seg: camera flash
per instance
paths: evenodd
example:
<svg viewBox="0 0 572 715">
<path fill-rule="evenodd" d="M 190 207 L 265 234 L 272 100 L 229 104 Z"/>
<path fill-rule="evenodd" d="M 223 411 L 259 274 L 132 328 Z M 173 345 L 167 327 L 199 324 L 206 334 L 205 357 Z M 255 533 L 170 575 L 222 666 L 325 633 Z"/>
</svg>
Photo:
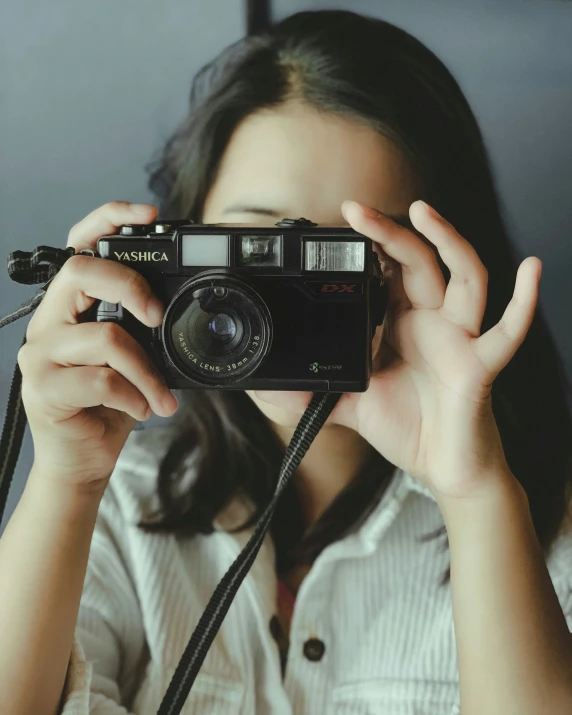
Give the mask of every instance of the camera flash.
<svg viewBox="0 0 572 715">
<path fill-rule="evenodd" d="M 365 245 L 362 241 L 354 242 L 330 240 L 326 241 L 305 241 L 305 271 L 336 271 L 363 272 L 365 259 Z"/>
</svg>

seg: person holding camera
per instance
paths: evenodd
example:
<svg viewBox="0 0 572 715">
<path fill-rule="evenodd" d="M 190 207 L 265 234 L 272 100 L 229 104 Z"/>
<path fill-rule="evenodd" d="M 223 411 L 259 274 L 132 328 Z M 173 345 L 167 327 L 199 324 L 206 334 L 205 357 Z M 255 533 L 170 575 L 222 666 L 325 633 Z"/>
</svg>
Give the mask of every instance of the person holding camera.
<svg viewBox="0 0 572 715">
<path fill-rule="evenodd" d="M 345 392 L 313 443 L 278 506 L 264 544 L 225 618 L 182 712 L 365 715 L 535 715 L 572 713 L 572 537 L 570 532 L 571 426 L 563 367 L 537 303 L 541 264 L 536 257 L 516 262 L 505 231 L 481 134 L 470 107 L 450 72 L 421 42 L 397 27 L 346 11 L 302 12 L 232 46 L 196 76 L 188 115 L 149 170 L 157 207 L 116 201 L 96 209 L 71 229 L 67 244 L 80 252 L 128 224 L 148 225 L 160 217 L 271 226 L 285 217 L 303 217 L 325 226 L 349 225 L 374 243 L 389 292 L 387 311 L 373 341 L 373 372 L 366 392 Z M 22 497 L 0 541 L 0 711 L 4 715 L 155 714 L 190 635 L 218 582 L 243 547 L 274 492 L 279 465 L 310 395 L 299 391 L 180 389 L 176 399 L 145 347 L 117 323 L 81 320 L 96 300 L 120 305 L 148 329 L 162 325 L 166 308 L 139 271 L 121 262 L 77 254 L 64 263 L 31 320 L 17 360 L 23 375 L 22 394 L 34 442 L 34 463 Z M 161 428 L 133 429 L 154 414 L 173 418 Z"/>
</svg>

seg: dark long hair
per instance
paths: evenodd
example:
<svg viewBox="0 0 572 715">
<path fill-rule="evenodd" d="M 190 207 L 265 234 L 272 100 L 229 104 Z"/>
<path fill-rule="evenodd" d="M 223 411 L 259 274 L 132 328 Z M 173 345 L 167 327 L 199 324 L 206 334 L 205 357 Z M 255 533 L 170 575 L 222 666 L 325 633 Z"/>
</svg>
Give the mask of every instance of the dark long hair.
<svg viewBox="0 0 572 715">
<path fill-rule="evenodd" d="M 388 23 L 343 10 L 298 13 L 260 33 L 234 44 L 199 72 L 192 85 L 189 114 L 150 166 L 150 188 L 158 199 L 161 217 L 184 217 L 200 222 L 204 203 L 231 135 L 242 119 L 259 109 L 276 106 L 293 97 L 321 109 L 363 121 L 393 141 L 410 158 L 425 188 L 424 196 L 476 249 L 489 274 L 488 301 L 482 331 L 497 323 L 513 293 L 517 264 L 504 226 L 484 145 L 476 120 L 455 79 L 436 56 L 413 36 Z M 206 391 L 181 392 L 179 410 L 173 421 L 173 439 L 162 460 L 157 480 L 161 510 L 139 524 L 148 531 L 175 532 L 188 535 L 212 532 L 214 517 L 238 491 L 249 495 L 256 508 L 244 527 L 256 522 L 273 493 L 282 451 L 266 419 L 243 392 Z M 552 338 L 539 309 L 524 344 L 493 385 L 493 408 L 510 468 L 526 490 L 539 542 L 546 548 L 554 538 L 564 517 L 568 495 L 572 426 L 566 398 L 569 387 Z M 298 563 L 311 563 L 324 547 L 358 525 L 377 502 L 394 468 L 379 454 L 336 499 L 309 531 L 304 532 L 301 505 L 292 487 L 284 497 L 272 526 L 279 573 Z M 189 469 L 194 477 L 190 485 L 180 478 Z"/>
</svg>

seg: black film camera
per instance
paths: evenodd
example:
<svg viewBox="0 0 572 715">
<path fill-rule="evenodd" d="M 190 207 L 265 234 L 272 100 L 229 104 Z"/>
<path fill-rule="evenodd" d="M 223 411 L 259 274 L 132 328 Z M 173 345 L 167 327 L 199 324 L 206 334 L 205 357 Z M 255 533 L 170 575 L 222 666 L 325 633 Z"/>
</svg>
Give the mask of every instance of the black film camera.
<svg viewBox="0 0 572 715">
<path fill-rule="evenodd" d="M 271 228 L 236 224 L 195 224 L 180 220 L 121 226 L 119 234 L 98 239 L 97 251 L 102 258 L 123 262 L 143 275 L 166 307 L 163 323 L 159 328 L 149 329 L 120 305 L 97 300 L 90 310 L 88 320 L 117 321 L 144 347 L 172 389 L 191 388 L 290 390 L 346 392 L 366 391 L 371 371 L 372 336 L 386 313 L 386 289 L 377 257 L 368 238 L 348 228 L 319 226 L 305 219 L 284 219 Z"/>
</svg>

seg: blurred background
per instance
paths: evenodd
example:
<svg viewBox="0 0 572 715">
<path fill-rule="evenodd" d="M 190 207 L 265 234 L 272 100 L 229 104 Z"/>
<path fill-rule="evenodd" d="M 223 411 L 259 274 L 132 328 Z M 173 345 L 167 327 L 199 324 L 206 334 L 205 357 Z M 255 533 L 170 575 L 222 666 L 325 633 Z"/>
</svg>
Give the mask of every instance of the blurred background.
<svg viewBox="0 0 572 715">
<path fill-rule="evenodd" d="M 185 114 L 191 78 L 202 65 L 246 32 L 245 3 L 241 0 L 100 0 L 96 3 L 79 3 L 74 0 L 5 0 L 0 11 L 0 207 L 3 225 L 0 234 L 0 316 L 12 311 L 38 289 L 11 282 L 5 268 L 8 254 L 15 249 L 30 250 L 41 244 L 64 246 L 71 226 L 96 207 L 110 200 L 151 202 L 143 169 Z M 274 0 L 270 3 L 273 20 L 306 9 L 349 9 L 393 22 L 418 37 L 444 61 L 461 85 L 479 121 L 489 151 L 509 231 L 521 257 L 533 254 L 543 259 L 541 302 L 572 379 L 572 279 L 572 16 L 572 0 L 366 0 Z M 2 422 L 16 356 L 27 325 L 27 317 L 0 330 L 0 418 Z M 33 460 L 32 443 L 28 429 L 2 527 L 18 501 Z"/>
</svg>

